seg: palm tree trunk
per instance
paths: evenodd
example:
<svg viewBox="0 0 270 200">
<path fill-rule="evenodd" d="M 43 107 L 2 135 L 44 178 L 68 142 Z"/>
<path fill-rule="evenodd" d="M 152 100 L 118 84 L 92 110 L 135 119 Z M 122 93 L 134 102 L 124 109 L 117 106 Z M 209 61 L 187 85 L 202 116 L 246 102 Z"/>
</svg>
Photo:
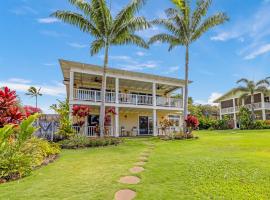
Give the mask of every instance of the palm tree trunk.
<svg viewBox="0 0 270 200">
<path fill-rule="evenodd" d="M 185 66 L 185 82 L 184 99 L 184 123 L 183 121 L 184 134 L 186 134 L 187 130 L 185 119 L 187 118 L 188 112 L 188 90 L 189 74 L 189 45 L 186 45 L 186 49 Z"/>
<path fill-rule="evenodd" d="M 254 105 L 254 94 L 251 94 L 251 108 L 252 118 L 253 122 L 255 120 L 255 116 Z"/>
<path fill-rule="evenodd" d="M 109 47 L 110 46 L 106 45 L 105 50 L 104 64 L 103 73 L 102 82 L 101 99 L 100 116 L 99 120 L 100 132 L 100 136 L 103 137 L 104 135 L 104 130 L 105 114 L 105 106 L 106 90 L 106 76 L 108 65 L 108 55 Z"/>
</svg>

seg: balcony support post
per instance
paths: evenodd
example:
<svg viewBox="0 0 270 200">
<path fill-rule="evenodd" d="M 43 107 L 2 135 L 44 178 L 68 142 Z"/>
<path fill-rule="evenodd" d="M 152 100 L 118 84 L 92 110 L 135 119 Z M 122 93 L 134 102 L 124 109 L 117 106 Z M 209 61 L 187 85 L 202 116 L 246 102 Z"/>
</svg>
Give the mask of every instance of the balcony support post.
<svg viewBox="0 0 270 200">
<path fill-rule="evenodd" d="M 115 113 L 114 118 L 114 125 L 115 129 L 114 127 L 115 132 L 114 135 L 115 137 L 119 137 L 119 115 L 120 115 L 119 111 L 119 107 L 117 105 L 115 108 L 116 115 Z"/>
<path fill-rule="evenodd" d="M 262 104 L 261 102 L 262 114 L 262 119 L 265 120 L 266 120 L 266 116 L 265 103 L 264 95 L 265 94 L 261 93 L 261 100 Z"/>
<path fill-rule="evenodd" d="M 235 98 L 233 98 L 233 109 L 234 123 L 234 127 L 236 130 L 237 126 L 237 122 L 236 111 Z"/>
<path fill-rule="evenodd" d="M 70 101 L 74 100 L 74 72 L 72 71 L 70 71 L 70 83 L 69 88 L 70 92 L 69 90 L 70 94 L 69 95 L 69 99 Z"/>
<path fill-rule="evenodd" d="M 115 103 L 118 104 L 119 102 L 119 78 L 115 78 Z"/>
<path fill-rule="evenodd" d="M 153 135 L 156 136 L 158 135 L 157 126 L 157 110 L 155 109 L 153 109 Z"/>
<path fill-rule="evenodd" d="M 157 83 L 153 82 L 152 89 L 152 102 L 154 107 L 156 107 L 156 84 Z"/>
</svg>

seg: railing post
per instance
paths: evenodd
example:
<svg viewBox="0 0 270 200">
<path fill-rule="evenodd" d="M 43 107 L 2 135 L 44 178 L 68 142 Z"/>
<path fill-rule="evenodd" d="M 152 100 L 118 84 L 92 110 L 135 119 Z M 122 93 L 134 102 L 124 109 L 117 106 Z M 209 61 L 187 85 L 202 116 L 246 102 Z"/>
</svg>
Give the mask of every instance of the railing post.
<svg viewBox="0 0 270 200">
<path fill-rule="evenodd" d="M 97 93 L 98 92 L 94 91 L 94 102 L 97 102 Z"/>
<path fill-rule="evenodd" d="M 115 134 L 114 132 L 115 137 L 119 137 L 119 108 L 117 107 L 115 107 L 115 110 L 116 114 L 114 116 L 115 118 L 114 123 L 115 121 L 114 127 L 115 125 Z"/>
<path fill-rule="evenodd" d="M 85 136 L 88 136 L 88 118 L 86 115 L 85 120 L 85 124 L 84 122 L 85 126 L 84 128 L 86 128 L 84 130 Z"/>
<path fill-rule="evenodd" d="M 69 90 L 70 90 L 69 100 L 72 101 L 73 101 L 74 97 L 74 72 L 72 71 L 70 71 L 70 83 L 69 88 L 70 86 Z"/>
</svg>

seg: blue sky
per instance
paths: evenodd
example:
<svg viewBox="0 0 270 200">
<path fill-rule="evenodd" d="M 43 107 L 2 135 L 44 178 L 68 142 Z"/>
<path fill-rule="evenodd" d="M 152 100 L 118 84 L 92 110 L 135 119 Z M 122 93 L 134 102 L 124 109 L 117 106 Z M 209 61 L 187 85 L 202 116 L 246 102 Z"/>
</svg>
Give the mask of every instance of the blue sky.
<svg viewBox="0 0 270 200">
<path fill-rule="evenodd" d="M 102 51 L 98 56 L 91 57 L 89 51 L 89 45 L 92 40 L 90 36 L 69 25 L 57 21 L 49 16 L 54 10 L 74 10 L 66 0 L 11 0 L 1 2 L 0 11 L 1 15 L 0 22 L 1 31 L 0 36 L 0 86 L 7 85 L 17 90 L 23 103 L 27 105 L 34 105 L 34 100 L 24 95 L 26 89 L 31 86 L 41 87 L 43 95 L 39 101 L 39 106 L 46 112 L 52 112 L 48 109 L 51 104 L 56 103 L 56 99 L 65 99 L 65 89 L 62 83 L 63 79 L 58 61 L 59 58 L 102 65 Z M 191 46 L 190 77 L 194 82 L 190 87 L 190 94 L 197 103 L 212 103 L 213 99 L 235 86 L 235 81 L 242 77 L 258 80 L 270 75 L 270 0 L 213 0 L 213 4 L 210 10 L 209 14 L 219 11 L 225 11 L 229 16 L 231 21 L 209 32 Z M 110 66 L 112 67 L 156 74 L 161 75 L 180 78 L 184 78 L 184 47 L 175 48 L 171 53 L 167 51 L 169 45 L 157 44 L 146 50 L 132 46 L 120 47 L 112 47 L 110 54 Z M 164 16 L 164 10 L 172 5 L 169 0 L 148 0 L 146 6 L 141 10 L 140 14 L 152 19 Z M 149 30 L 138 33 L 147 40 L 151 35 L 164 31 L 159 27 L 154 27 Z M 129 1 L 126 0 L 112 0 L 112 12 L 115 13 Z"/>
</svg>

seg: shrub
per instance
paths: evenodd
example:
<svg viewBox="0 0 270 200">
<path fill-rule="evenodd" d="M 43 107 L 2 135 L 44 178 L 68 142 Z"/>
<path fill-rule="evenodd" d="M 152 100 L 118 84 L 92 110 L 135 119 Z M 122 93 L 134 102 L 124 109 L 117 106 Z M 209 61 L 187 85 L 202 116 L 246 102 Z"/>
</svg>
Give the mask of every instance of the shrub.
<svg viewBox="0 0 270 200">
<path fill-rule="evenodd" d="M 252 114 L 250 110 L 249 109 L 245 107 L 241 107 L 239 112 L 238 115 L 239 117 L 240 129 L 253 129 L 254 126 L 252 118 Z"/>
<path fill-rule="evenodd" d="M 70 138 L 59 142 L 60 146 L 65 149 L 73 149 L 91 147 L 96 147 L 112 145 L 117 145 L 121 143 L 123 141 L 119 138 L 106 137 L 100 138 L 91 138 L 81 135 L 78 134 L 73 137 Z"/>
<path fill-rule="evenodd" d="M 189 130 L 189 134 L 192 134 L 192 130 L 193 130 L 197 129 L 199 125 L 199 121 L 198 120 L 195 116 L 190 115 L 189 114 L 185 120 L 186 124 L 186 125 Z"/>
<path fill-rule="evenodd" d="M 39 166 L 43 164 L 45 159 L 50 157 L 51 156 L 56 155 L 60 153 L 60 146 L 54 143 L 50 143 L 46 140 L 33 137 L 25 142 L 22 147 L 21 150 L 24 154 L 29 156 L 31 159 L 31 167 L 34 167 L 32 168 Z"/>
</svg>

